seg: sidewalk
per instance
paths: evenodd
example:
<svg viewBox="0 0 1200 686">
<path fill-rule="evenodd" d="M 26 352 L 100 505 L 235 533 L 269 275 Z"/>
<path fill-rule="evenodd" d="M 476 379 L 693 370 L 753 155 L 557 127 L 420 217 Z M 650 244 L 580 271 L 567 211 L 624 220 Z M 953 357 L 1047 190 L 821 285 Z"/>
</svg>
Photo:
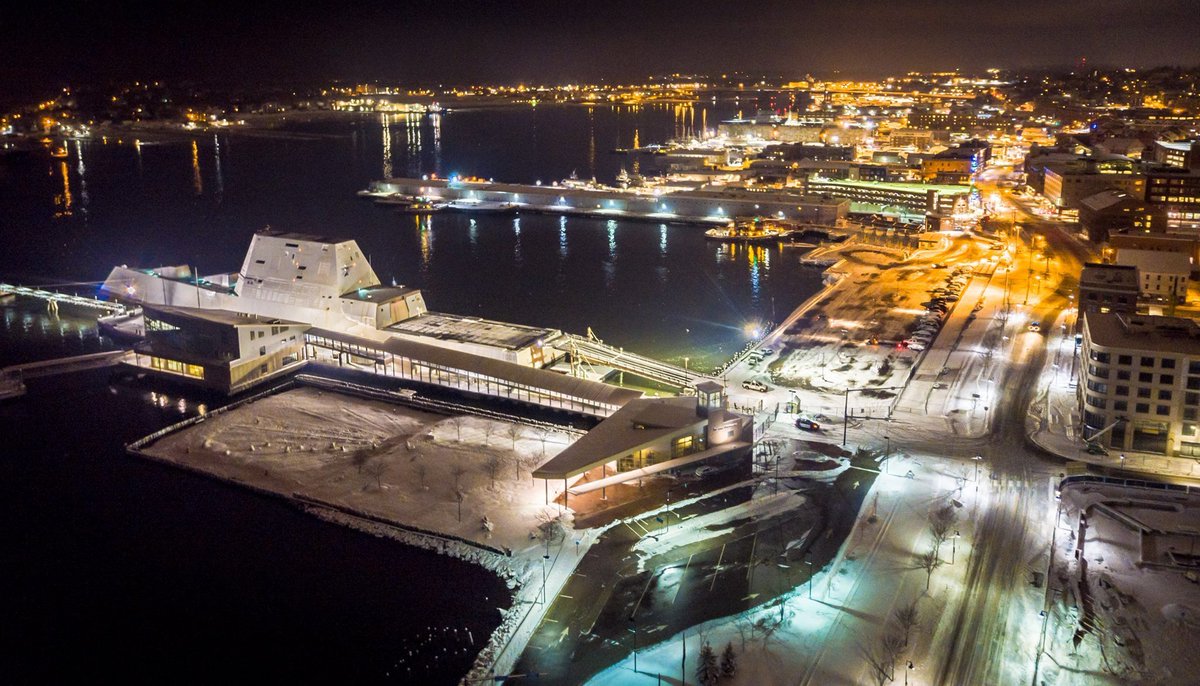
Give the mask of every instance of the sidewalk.
<svg viewBox="0 0 1200 686">
<path fill-rule="evenodd" d="M 1107 455 L 1089 454 L 1077 428 L 1081 425 L 1075 374 L 1079 361 L 1074 359 L 1075 347 L 1071 326 L 1064 330 L 1062 325 L 1073 321 L 1065 312 L 1055 324 L 1053 330 L 1048 336 L 1046 362 L 1040 377 L 1038 399 L 1033 410 L 1039 414 L 1030 433 L 1030 440 L 1042 449 L 1065 459 L 1108 468 L 1166 476 L 1200 478 L 1200 460 L 1188 457 L 1175 457 L 1143 452 L 1110 450 Z"/>
</svg>

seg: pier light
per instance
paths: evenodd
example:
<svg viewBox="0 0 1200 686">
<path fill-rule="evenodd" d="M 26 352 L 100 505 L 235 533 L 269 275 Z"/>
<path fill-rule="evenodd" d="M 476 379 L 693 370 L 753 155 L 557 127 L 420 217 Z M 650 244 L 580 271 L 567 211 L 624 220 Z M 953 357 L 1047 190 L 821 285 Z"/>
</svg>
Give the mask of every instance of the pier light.
<svg viewBox="0 0 1200 686">
<path fill-rule="evenodd" d="M 559 204 L 565 204 L 565 197 L 561 196 L 559 198 Z"/>
<path fill-rule="evenodd" d="M 717 214 L 719 214 L 719 215 L 724 213 L 723 208 L 719 206 L 717 209 Z"/>
</svg>

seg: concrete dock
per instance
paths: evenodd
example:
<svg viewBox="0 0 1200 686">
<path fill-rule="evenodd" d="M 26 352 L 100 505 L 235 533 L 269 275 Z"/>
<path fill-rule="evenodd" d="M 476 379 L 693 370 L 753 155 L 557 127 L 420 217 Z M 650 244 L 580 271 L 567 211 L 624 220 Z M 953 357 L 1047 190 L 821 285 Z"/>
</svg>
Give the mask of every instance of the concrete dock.
<svg viewBox="0 0 1200 686">
<path fill-rule="evenodd" d="M 793 189 L 752 190 L 730 186 L 702 186 L 694 188 L 655 187 L 619 188 L 587 184 L 554 185 L 526 185 L 443 179 L 394 178 L 375 182 L 362 195 L 382 202 L 415 201 L 447 203 L 446 209 L 487 212 L 531 212 L 664 222 L 722 224 L 738 218 L 765 217 L 806 223 L 831 225 L 845 219 L 849 211 L 849 201 L 828 196 L 805 195 Z"/>
</svg>

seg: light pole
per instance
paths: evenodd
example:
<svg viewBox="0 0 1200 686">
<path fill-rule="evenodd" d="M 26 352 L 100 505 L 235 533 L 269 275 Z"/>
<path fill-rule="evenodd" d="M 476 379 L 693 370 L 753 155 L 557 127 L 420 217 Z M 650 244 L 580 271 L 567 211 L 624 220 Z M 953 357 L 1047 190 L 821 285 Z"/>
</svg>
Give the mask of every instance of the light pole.
<svg viewBox="0 0 1200 686">
<path fill-rule="evenodd" d="M 542 572 L 543 580 L 541 596 L 542 596 L 541 601 L 543 605 L 546 604 L 546 590 L 547 580 L 546 563 L 550 556 L 548 553 L 542 556 Z"/>
<path fill-rule="evenodd" d="M 805 558 L 804 562 L 808 567 L 809 574 L 808 587 L 808 594 L 810 602 L 813 598 L 812 591 L 815 576 L 813 572 L 813 567 L 811 559 L 811 550 L 805 551 Z"/>
<path fill-rule="evenodd" d="M 885 452 L 885 459 L 884 463 L 885 469 L 885 473 L 890 474 L 890 435 L 884 435 L 886 445 Z"/>
<path fill-rule="evenodd" d="M 637 660 L 638 654 L 637 631 L 637 627 L 635 617 L 631 615 L 628 620 L 632 623 L 633 641 L 633 651 L 634 671 L 638 672 L 638 665 Z"/>
<path fill-rule="evenodd" d="M 905 674 L 905 686 L 908 686 L 909 681 L 908 680 L 908 672 L 914 668 L 913 662 L 911 660 L 907 662 Z"/>
<path fill-rule="evenodd" d="M 952 558 L 951 565 L 955 565 L 956 553 L 956 540 L 960 537 L 960 533 L 957 529 L 951 539 L 952 543 Z"/>
</svg>

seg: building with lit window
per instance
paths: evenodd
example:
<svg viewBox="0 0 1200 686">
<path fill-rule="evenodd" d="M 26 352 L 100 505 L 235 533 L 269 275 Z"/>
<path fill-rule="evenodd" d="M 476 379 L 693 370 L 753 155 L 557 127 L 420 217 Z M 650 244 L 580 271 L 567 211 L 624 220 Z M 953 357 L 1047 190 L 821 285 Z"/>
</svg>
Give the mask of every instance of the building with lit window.
<svg viewBox="0 0 1200 686">
<path fill-rule="evenodd" d="M 1084 314 L 1078 380 L 1078 393 L 1085 439 L 1117 451 L 1123 450 L 1200 457 L 1200 326 L 1193 319 L 1145 315 L 1088 312 Z"/>
<path fill-rule="evenodd" d="M 1166 230 L 1166 213 L 1159 208 L 1146 203 L 1142 197 L 1133 196 L 1122 190 L 1108 189 L 1087 197 L 1080 202 L 1078 215 L 1081 232 L 1086 233 L 1090 240 L 1097 243 L 1105 242 L 1111 235 L 1126 233 L 1142 234 L 1153 233 L 1163 234 Z"/>
<path fill-rule="evenodd" d="M 1154 160 L 1163 165 L 1179 169 L 1200 169 L 1200 141 L 1156 141 L 1154 148 Z"/>
<path fill-rule="evenodd" d="M 918 215 L 934 214 L 947 216 L 968 211 L 971 191 L 969 187 L 957 185 L 884 182 L 814 177 L 806 180 L 804 187 L 807 194 L 821 194 L 848 199 L 851 203 L 851 212 Z"/>
<path fill-rule="evenodd" d="M 1147 174 L 1145 185 L 1145 200 L 1149 205 L 1160 208 L 1166 214 L 1167 232 L 1196 236 L 1200 235 L 1200 169 L 1195 170 L 1156 170 Z"/>
<path fill-rule="evenodd" d="M 1146 178 L 1134 161 L 1124 158 L 1100 160 L 1088 158 L 1083 160 L 1064 163 L 1050 162 L 1043 167 L 1043 195 L 1061 211 L 1079 211 L 1084 199 L 1106 190 L 1122 191 L 1134 198 L 1145 198 Z"/>
<path fill-rule="evenodd" d="M 299 322 L 221 310 L 166 306 L 147 306 L 143 308 L 146 339 L 135 346 L 133 364 L 158 375 L 189 382 L 226 393 L 234 393 L 298 367 L 304 362 L 305 333 L 309 327 Z"/>
<path fill-rule="evenodd" d="M 1081 315 L 1085 313 L 1117 313 L 1134 314 L 1137 309 L 1139 290 L 1138 272 L 1136 267 L 1099 263 L 1087 263 L 1083 265 L 1080 277 L 1078 303 Z"/>
<path fill-rule="evenodd" d="M 1141 297 L 1166 300 L 1178 305 L 1186 301 L 1189 277 L 1192 269 L 1190 257 L 1181 253 L 1173 252 L 1127 249 L 1119 249 L 1116 255 L 1116 264 L 1130 266 L 1138 270 Z"/>
<path fill-rule="evenodd" d="M 640 398 L 630 401 L 578 440 L 532 472 L 534 478 L 563 481 L 570 486 L 567 493 L 578 494 L 662 472 L 675 472 L 690 465 L 746 458 L 753 443 L 753 422 L 751 417 L 726 410 L 724 388 L 714 381 L 697 385 L 697 396 L 666 398 Z"/>
</svg>

